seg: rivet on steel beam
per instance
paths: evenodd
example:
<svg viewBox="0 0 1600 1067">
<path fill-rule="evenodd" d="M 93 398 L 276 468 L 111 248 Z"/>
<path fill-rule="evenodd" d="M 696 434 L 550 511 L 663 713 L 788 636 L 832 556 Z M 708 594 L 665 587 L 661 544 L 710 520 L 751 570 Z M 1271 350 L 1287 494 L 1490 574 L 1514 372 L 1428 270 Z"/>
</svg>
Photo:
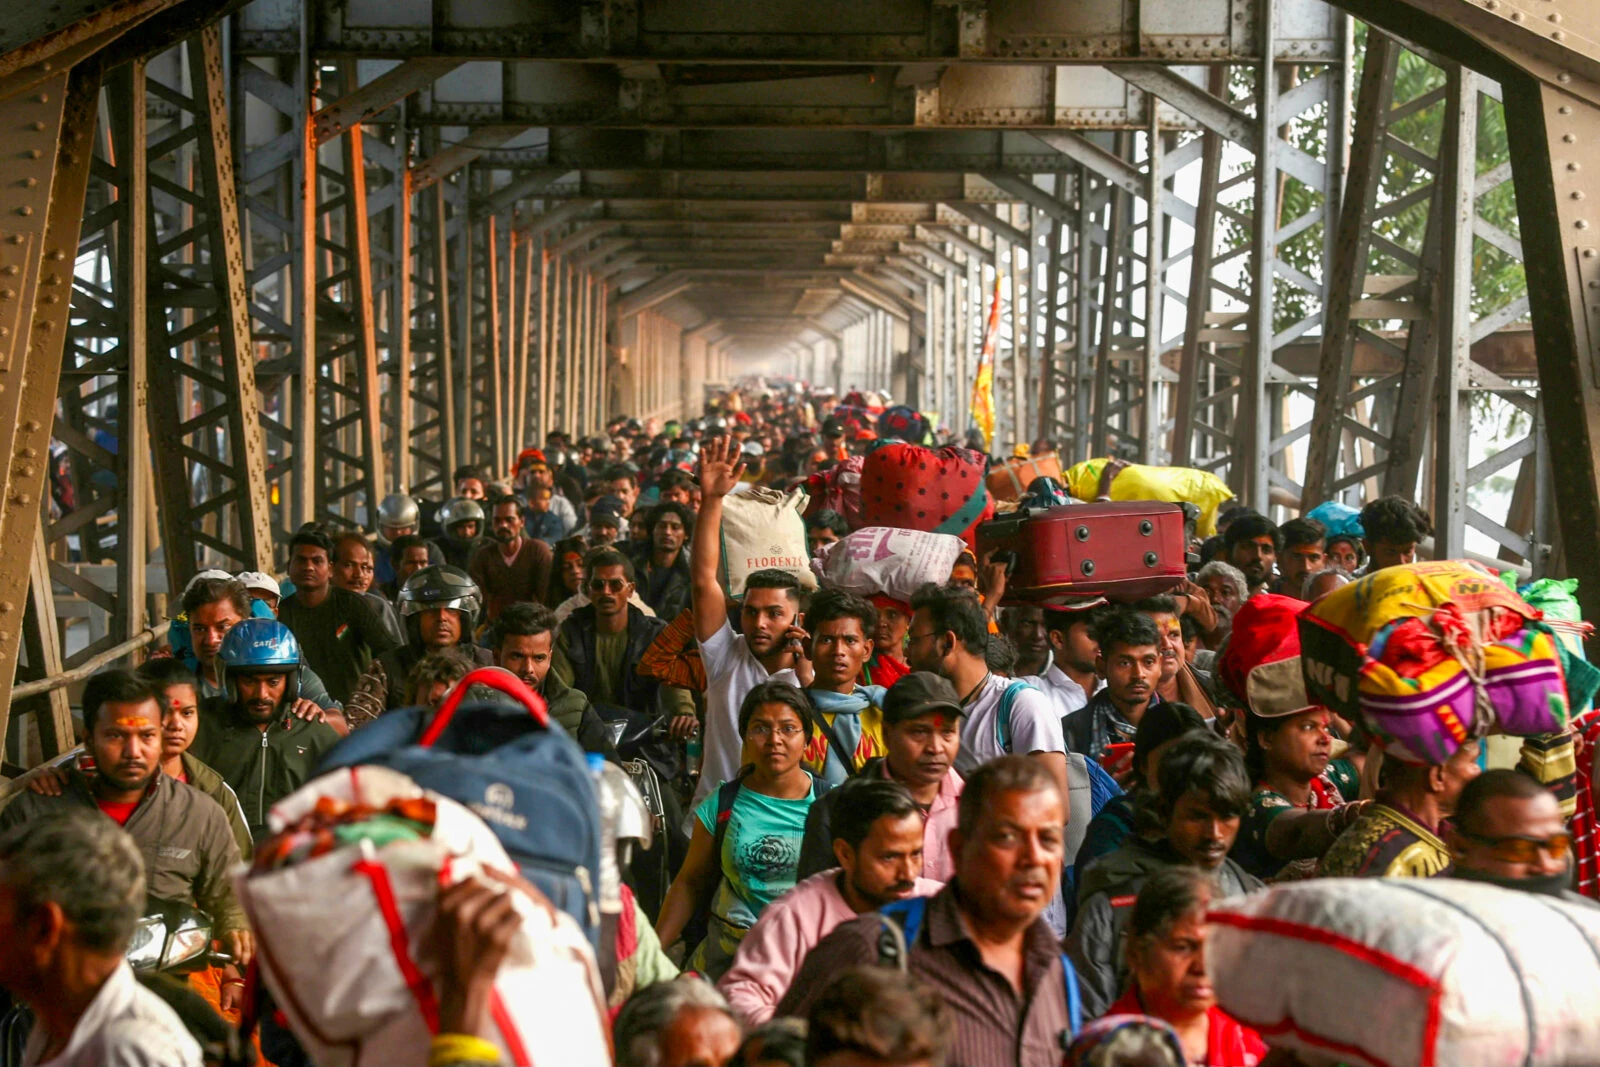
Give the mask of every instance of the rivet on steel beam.
<svg viewBox="0 0 1600 1067">
<path fill-rule="evenodd" d="M 1590 259 L 1595 258 L 1597 254 L 1597 250 L 1591 247 L 1589 248 L 1584 248 L 1581 253 L 1583 258 Z"/>
<path fill-rule="evenodd" d="M 24 506 L 30 503 L 31 497 L 26 493 L 16 493 L 11 498 L 11 502 L 15 505 L 20 506 Z"/>
<path fill-rule="evenodd" d="M 1570 193 L 1570 198 L 1574 200 L 1581 200 L 1586 196 L 1582 190 L 1575 190 Z"/>
<path fill-rule="evenodd" d="M 43 297 L 43 302 L 52 305 L 58 303 L 60 299 L 59 295 L 51 293 Z M 1582 223 L 1580 227 L 1588 225 L 1586 223 Z"/>
<path fill-rule="evenodd" d="M 32 477 L 36 469 L 31 464 L 24 464 L 18 468 L 16 473 L 21 477 Z"/>
<path fill-rule="evenodd" d="M 42 150 L 38 149 L 30 149 L 25 154 L 28 158 L 35 159 L 42 158 Z"/>
<path fill-rule="evenodd" d="M 8 600 L 6 601 L 0 601 L 0 614 L 8 614 L 15 610 L 14 602 Z"/>
<path fill-rule="evenodd" d="M 1567 170 L 1571 172 L 1578 172 L 1581 168 L 1579 163 L 1575 161 L 1567 163 Z"/>
<path fill-rule="evenodd" d="M 1510 16 L 1512 21 L 1517 22 L 1523 21 L 1525 15 L 1520 11 L 1514 11 Z"/>
<path fill-rule="evenodd" d="M 47 254 L 47 258 L 54 261 L 59 261 L 65 258 L 65 253 L 59 249 L 54 249 Z"/>
<path fill-rule="evenodd" d="M 23 425 L 24 429 L 29 432 L 37 432 L 40 428 L 40 423 L 36 420 L 27 420 Z"/>
<path fill-rule="evenodd" d="M 46 128 L 46 124 L 42 121 L 37 120 L 27 125 L 35 131 L 42 131 Z"/>
<path fill-rule="evenodd" d="M 1553 40 L 1558 41 L 1563 40 L 1565 35 L 1563 31 L 1559 30 L 1553 30 L 1550 35 Z"/>
<path fill-rule="evenodd" d="M 1563 71 L 1557 74 L 1557 81 L 1564 84 L 1571 82 L 1571 75 L 1569 72 Z"/>
<path fill-rule="evenodd" d="M 16 208 L 16 214 L 23 216 L 31 216 L 34 210 L 31 206 L 26 205 Z"/>
<path fill-rule="evenodd" d="M 31 446 L 25 446 L 20 449 L 18 454 L 24 458 L 33 458 L 37 456 L 37 450 Z"/>
<path fill-rule="evenodd" d="M 1558 12 L 1552 12 L 1547 17 L 1550 22 L 1555 23 L 1559 23 L 1562 19 L 1562 15 Z"/>
<path fill-rule="evenodd" d="M 1575 228 L 1581 230 L 1586 229 L 1590 226 L 1586 219 L 1579 219 L 1574 222 Z"/>
<path fill-rule="evenodd" d="M 1574 143 L 1576 139 L 1574 134 L 1569 133 L 1562 135 L 1562 141 L 1566 143 Z"/>
<path fill-rule="evenodd" d="M 27 188 L 31 188 L 38 185 L 38 178 L 30 176 L 22 180 L 20 184 Z"/>
</svg>

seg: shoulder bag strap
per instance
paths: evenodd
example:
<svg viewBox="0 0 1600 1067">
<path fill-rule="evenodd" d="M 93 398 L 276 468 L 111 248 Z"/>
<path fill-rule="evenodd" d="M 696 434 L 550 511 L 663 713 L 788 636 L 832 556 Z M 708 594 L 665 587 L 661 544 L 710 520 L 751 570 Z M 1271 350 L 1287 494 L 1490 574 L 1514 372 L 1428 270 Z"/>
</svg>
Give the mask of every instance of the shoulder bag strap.
<svg viewBox="0 0 1600 1067">
<path fill-rule="evenodd" d="M 845 769 L 847 776 L 853 777 L 860 771 L 852 753 L 848 752 L 831 724 L 824 717 L 806 690 L 802 690 L 810 707 L 813 720 L 828 742 L 830 749 Z"/>
</svg>

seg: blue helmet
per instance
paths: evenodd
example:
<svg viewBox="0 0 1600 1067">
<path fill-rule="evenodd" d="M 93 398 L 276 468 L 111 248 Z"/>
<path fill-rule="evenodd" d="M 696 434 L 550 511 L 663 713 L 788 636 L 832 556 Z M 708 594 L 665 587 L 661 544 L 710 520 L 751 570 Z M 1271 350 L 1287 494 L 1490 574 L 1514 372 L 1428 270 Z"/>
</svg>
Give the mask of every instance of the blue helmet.
<svg viewBox="0 0 1600 1067">
<path fill-rule="evenodd" d="M 289 628 L 274 618 L 249 618 L 238 623 L 227 633 L 219 652 L 222 665 L 223 684 L 231 701 L 237 699 L 231 679 L 231 674 L 284 673 L 289 675 L 286 688 L 286 700 L 297 700 L 302 659 L 299 642 Z"/>
</svg>

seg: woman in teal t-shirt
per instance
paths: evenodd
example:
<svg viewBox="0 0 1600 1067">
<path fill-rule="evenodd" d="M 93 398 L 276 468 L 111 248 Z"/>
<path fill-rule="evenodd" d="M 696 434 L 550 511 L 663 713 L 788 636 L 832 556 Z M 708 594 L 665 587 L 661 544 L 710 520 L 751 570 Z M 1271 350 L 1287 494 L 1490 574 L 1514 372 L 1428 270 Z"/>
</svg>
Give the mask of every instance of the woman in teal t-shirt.
<svg viewBox="0 0 1600 1067">
<path fill-rule="evenodd" d="M 695 811 L 696 823 L 686 858 L 664 901 L 656 930 L 664 947 L 678 941 L 700 902 L 710 897 L 710 920 L 707 934 L 686 965 L 715 982 L 729 967 L 739 944 L 766 905 L 794 886 L 807 814 L 821 784 L 801 766 L 801 759 L 814 728 L 802 691 L 782 682 L 767 682 L 753 688 L 740 705 L 739 728 L 749 762 L 741 769 L 737 791 L 722 836 L 720 855 L 715 855 L 720 788 L 709 794 Z"/>
</svg>

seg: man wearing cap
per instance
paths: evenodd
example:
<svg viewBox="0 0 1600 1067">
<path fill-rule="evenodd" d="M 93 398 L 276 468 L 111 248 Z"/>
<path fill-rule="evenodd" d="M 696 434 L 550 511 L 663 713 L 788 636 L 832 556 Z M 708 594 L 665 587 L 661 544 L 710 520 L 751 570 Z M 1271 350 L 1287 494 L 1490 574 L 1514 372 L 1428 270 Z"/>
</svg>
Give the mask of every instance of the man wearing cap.
<svg viewBox="0 0 1600 1067">
<path fill-rule="evenodd" d="M 924 814 L 923 877 L 943 882 L 954 876 L 954 861 L 949 850 L 949 831 L 954 828 L 964 780 L 954 766 L 959 749 L 963 708 L 950 681 L 932 672 L 910 672 L 889 688 L 883 699 L 882 734 L 886 755 L 865 762 L 857 778 L 892 780 L 906 787 Z M 802 879 L 837 865 L 833 849 L 832 821 L 841 790 L 831 790 L 815 800 L 807 816 L 797 876 Z"/>
<path fill-rule="evenodd" d="M 608 547 L 622 540 L 626 535 L 628 523 L 623 510 L 623 502 L 615 496 L 603 495 L 595 501 L 589 512 L 589 521 L 581 533 L 590 548 Z"/>
</svg>

